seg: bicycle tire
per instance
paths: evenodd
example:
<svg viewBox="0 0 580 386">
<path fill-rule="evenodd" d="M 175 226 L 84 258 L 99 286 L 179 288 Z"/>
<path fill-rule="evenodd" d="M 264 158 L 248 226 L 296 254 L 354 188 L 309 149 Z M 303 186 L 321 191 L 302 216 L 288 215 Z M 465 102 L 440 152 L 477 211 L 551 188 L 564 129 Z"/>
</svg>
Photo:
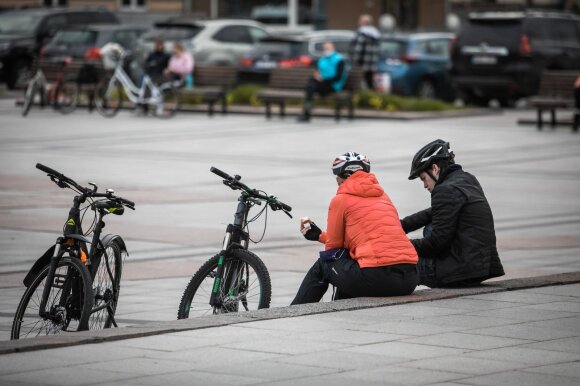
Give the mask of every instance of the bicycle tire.
<svg viewBox="0 0 580 386">
<path fill-rule="evenodd" d="M 78 103 L 79 89 L 77 82 L 72 80 L 70 80 L 59 83 L 55 91 L 54 108 L 64 114 L 68 114 L 73 112 L 76 108 Z"/>
<path fill-rule="evenodd" d="M 230 252 L 224 259 L 223 279 L 220 284 L 219 297 L 225 303 L 219 309 L 210 306 L 209 302 L 220 255 L 216 255 L 204 263 L 192 277 L 183 294 L 178 311 L 178 319 L 182 319 L 220 313 L 239 312 L 241 304 L 246 310 L 268 308 L 271 300 L 271 282 L 266 266 L 258 256 L 246 250 L 237 249 Z M 231 296 L 241 289 L 244 290 L 243 283 L 235 283 L 229 288 L 225 288 L 226 278 L 228 270 L 250 267 L 253 271 L 253 277 L 247 281 L 248 294 L 255 289 L 257 294 L 252 293 L 245 297 L 246 303 L 244 307 L 244 298 L 236 300 L 237 295 Z"/>
<path fill-rule="evenodd" d="M 25 92 L 22 110 L 22 116 L 25 117 L 27 116 L 30 110 L 33 103 L 34 99 L 35 96 L 38 91 L 38 87 L 37 82 L 33 79 L 29 83 Z"/>
<path fill-rule="evenodd" d="M 112 117 L 117 114 L 122 105 L 123 99 L 123 90 L 119 81 L 115 79 L 112 83 L 110 79 L 105 78 L 98 83 L 95 92 L 95 102 L 97 110 L 103 117 Z"/>
<path fill-rule="evenodd" d="M 155 115 L 159 118 L 165 119 L 173 117 L 180 107 L 181 101 L 181 93 L 180 89 L 172 85 L 161 90 L 162 102 L 162 108 L 157 108 L 160 106 L 152 106 Z"/>
<path fill-rule="evenodd" d="M 11 330 L 11 340 L 42 335 L 58 334 L 62 331 L 79 331 L 88 329 L 88 322 L 92 305 L 92 294 L 90 274 L 85 266 L 76 258 L 62 257 L 55 272 L 55 278 L 59 277 L 64 280 L 61 288 L 51 286 L 45 310 L 61 315 L 62 320 L 57 323 L 39 316 L 39 309 L 43 291 L 46 284 L 45 280 L 49 269 L 48 265 L 43 268 L 26 290 L 22 297 L 15 314 Z M 77 291 L 71 291 L 69 283 L 77 288 Z M 31 329 L 23 335 L 23 326 L 28 330 L 29 325 Z M 62 272 L 58 269 L 66 267 L 66 272 Z M 66 301 L 64 305 L 54 303 L 62 303 Z M 79 291 L 78 296 L 74 295 Z"/>
<path fill-rule="evenodd" d="M 122 255 L 121 248 L 115 241 L 107 246 L 106 251 L 107 260 L 106 261 L 104 252 L 101 256 L 98 266 L 92 268 L 96 268 L 92 283 L 93 297 L 93 310 L 100 306 L 108 304 L 111 306 L 113 318 L 116 310 L 119 295 L 120 283 L 122 272 Z M 89 319 L 89 329 L 91 330 L 107 328 L 111 327 L 113 319 L 106 308 L 95 312 L 91 311 Z"/>
</svg>

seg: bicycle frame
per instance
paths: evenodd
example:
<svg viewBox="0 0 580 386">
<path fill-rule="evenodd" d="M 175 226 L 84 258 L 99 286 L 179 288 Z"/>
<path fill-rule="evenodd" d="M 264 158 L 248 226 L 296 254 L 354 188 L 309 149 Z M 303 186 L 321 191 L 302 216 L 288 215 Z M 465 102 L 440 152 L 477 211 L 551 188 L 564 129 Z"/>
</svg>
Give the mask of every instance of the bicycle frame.
<svg viewBox="0 0 580 386">
<path fill-rule="evenodd" d="M 126 95 L 132 103 L 147 104 L 156 104 L 161 103 L 160 92 L 159 87 L 154 84 L 149 76 L 144 74 L 141 86 L 137 87 L 126 72 L 124 70 L 122 66 L 123 60 L 121 60 L 119 64 L 115 67 L 114 73 L 110 80 L 107 90 L 107 94 L 108 94 L 114 91 L 113 85 L 116 80 L 120 82 L 124 90 Z M 150 89 L 151 96 L 146 98 L 144 96 L 147 89 Z"/>
</svg>

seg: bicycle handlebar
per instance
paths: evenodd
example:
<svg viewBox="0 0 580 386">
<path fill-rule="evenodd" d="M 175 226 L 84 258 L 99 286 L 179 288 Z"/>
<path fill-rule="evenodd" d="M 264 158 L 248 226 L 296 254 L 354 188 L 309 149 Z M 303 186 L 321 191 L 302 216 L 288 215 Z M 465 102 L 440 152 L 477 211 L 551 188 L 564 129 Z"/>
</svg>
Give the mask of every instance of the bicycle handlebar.
<svg viewBox="0 0 580 386">
<path fill-rule="evenodd" d="M 68 187 L 65 185 L 61 185 L 61 183 L 67 184 L 72 186 L 77 189 L 83 194 L 90 197 L 105 197 L 113 199 L 118 201 L 129 208 L 134 210 L 135 204 L 133 201 L 117 196 L 111 193 L 98 193 L 89 188 L 83 187 L 75 181 L 59 172 L 51 168 L 41 164 L 37 162 L 36 168 L 46 173 L 50 176 L 58 179 L 58 182 L 53 179 L 55 183 L 62 188 Z"/>
<path fill-rule="evenodd" d="M 240 189 L 246 192 L 252 197 L 267 201 L 270 206 L 273 210 L 282 210 L 285 212 L 289 212 L 293 209 L 288 205 L 280 201 L 274 196 L 268 196 L 259 192 L 259 191 L 250 188 L 246 185 L 239 181 L 242 177 L 235 175 L 237 176 L 233 177 L 226 173 L 212 166 L 210 169 L 211 172 L 223 178 L 226 185 L 235 190 Z"/>
</svg>

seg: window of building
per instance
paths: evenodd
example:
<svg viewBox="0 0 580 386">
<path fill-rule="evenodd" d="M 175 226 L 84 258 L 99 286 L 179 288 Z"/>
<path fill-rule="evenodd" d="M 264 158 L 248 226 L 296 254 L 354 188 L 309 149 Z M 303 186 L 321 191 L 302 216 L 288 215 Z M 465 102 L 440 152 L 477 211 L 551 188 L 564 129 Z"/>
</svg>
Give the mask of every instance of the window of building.
<svg viewBox="0 0 580 386">
<path fill-rule="evenodd" d="M 120 5 L 121 9 L 128 10 L 142 10 L 146 9 L 147 5 L 147 0 L 120 0 Z"/>
</svg>

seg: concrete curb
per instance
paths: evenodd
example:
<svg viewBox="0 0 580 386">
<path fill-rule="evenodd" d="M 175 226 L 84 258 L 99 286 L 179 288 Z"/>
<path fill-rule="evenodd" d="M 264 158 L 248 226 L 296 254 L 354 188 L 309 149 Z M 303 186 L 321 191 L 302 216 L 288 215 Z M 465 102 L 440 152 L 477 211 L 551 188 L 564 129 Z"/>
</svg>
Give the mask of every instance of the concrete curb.
<svg viewBox="0 0 580 386">
<path fill-rule="evenodd" d="M 580 271 L 574 272 L 490 282 L 477 287 L 456 289 L 430 289 L 417 291 L 410 296 L 381 298 L 357 298 L 324 303 L 318 303 L 258 310 L 240 314 L 226 314 L 189 319 L 154 323 L 132 327 L 91 331 L 85 331 L 67 335 L 46 336 L 30 339 L 0 342 L 0 355 L 5 354 L 105 342 L 164 334 L 169 333 L 238 324 L 255 321 L 303 316 L 340 311 L 351 311 L 355 310 L 445 299 L 467 296 L 549 286 L 571 284 L 580 282 Z"/>
</svg>

